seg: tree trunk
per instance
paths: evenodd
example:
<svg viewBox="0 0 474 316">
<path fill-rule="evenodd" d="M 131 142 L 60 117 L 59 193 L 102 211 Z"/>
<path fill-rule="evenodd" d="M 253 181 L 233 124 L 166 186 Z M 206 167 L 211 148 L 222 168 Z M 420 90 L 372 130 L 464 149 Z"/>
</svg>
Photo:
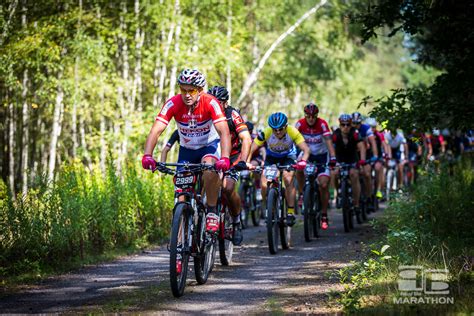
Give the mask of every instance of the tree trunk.
<svg viewBox="0 0 474 316">
<path fill-rule="evenodd" d="M 9 173 L 8 179 L 9 187 L 14 200 L 16 196 L 15 183 L 15 148 L 16 150 L 15 141 L 15 131 L 16 127 L 15 120 L 15 113 L 13 102 L 11 98 L 9 98 L 8 108 L 8 112 L 9 124 L 8 122 L 9 130 L 8 142 L 9 154 L 9 170 L 8 175 Z"/>
<path fill-rule="evenodd" d="M 127 28 L 125 20 L 127 13 L 127 6 L 125 2 L 121 2 L 122 9 L 122 13 L 120 17 L 121 43 L 121 51 L 120 49 L 122 64 L 122 82 L 123 86 L 118 86 L 119 98 L 119 104 L 121 117 L 124 123 L 123 134 L 123 139 L 118 152 L 117 163 L 117 171 L 120 176 L 122 175 L 122 171 L 123 165 L 127 151 L 128 143 L 128 138 L 130 133 L 131 125 L 129 115 L 129 109 L 134 107 L 132 106 L 133 101 L 129 89 L 129 66 L 128 45 L 126 36 Z"/>
<path fill-rule="evenodd" d="M 167 70 L 167 61 L 171 45 L 175 31 L 176 24 L 175 23 L 176 18 L 179 18 L 177 13 L 179 9 L 179 0 L 176 0 L 174 14 L 173 18 L 165 45 L 163 53 L 162 63 L 162 67 L 160 73 L 160 77 L 158 95 L 158 105 L 164 103 L 163 97 L 164 93 L 164 89 L 165 81 Z"/>
<path fill-rule="evenodd" d="M 232 45 L 232 23 L 233 17 L 232 4 L 232 0 L 229 0 L 228 6 L 227 25 L 227 46 L 230 52 L 230 49 Z M 230 57 L 227 61 L 226 68 L 226 87 L 229 92 L 229 103 L 231 103 L 232 92 L 232 87 L 231 68 L 231 64 Z"/>
<path fill-rule="evenodd" d="M 181 24 L 180 11 L 180 7 L 179 0 L 176 0 L 175 5 L 175 10 L 178 21 L 175 34 L 175 45 L 174 49 L 175 55 L 176 57 L 179 56 L 180 48 L 180 38 Z M 177 75 L 178 59 L 179 58 L 174 58 L 174 60 L 172 68 L 170 75 L 170 89 L 168 97 L 168 99 L 175 95 L 175 90 Z"/>
<path fill-rule="evenodd" d="M 25 69 L 23 75 L 23 86 L 22 97 L 23 101 L 22 118 L 22 149 L 21 170 L 21 174 L 22 194 L 26 195 L 28 188 L 28 169 L 29 147 L 29 127 L 30 123 L 29 112 L 29 106 L 27 101 L 28 89 L 28 71 L 29 70 Z"/>
<path fill-rule="evenodd" d="M 11 2 L 8 10 L 9 14 L 8 15 L 8 19 L 3 24 L 3 29 L 2 33 L 0 37 L 0 46 L 2 46 L 3 42 L 7 36 L 9 27 L 12 19 L 15 13 L 16 8 L 18 4 L 18 0 L 15 0 Z"/>
<path fill-rule="evenodd" d="M 142 32 L 140 26 L 140 4 L 139 0 L 135 0 L 135 22 L 137 26 L 136 33 L 135 31 L 136 62 L 134 70 L 134 79 L 133 83 L 132 94 L 131 113 L 134 113 L 134 107 L 135 101 L 137 104 L 137 109 L 138 113 L 142 113 L 142 87 L 141 66 L 142 52 L 141 52 L 144 41 L 145 31 Z"/>
<path fill-rule="evenodd" d="M 83 148 L 84 154 L 83 154 L 87 164 L 90 170 L 92 167 L 92 162 L 90 156 L 90 155 L 86 141 L 85 136 L 86 135 L 85 130 L 84 115 L 80 116 L 80 121 L 79 123 L 80 127 L 80 131 L 81 147 Z"/>
<path fill-rule="evenodd" d="M 327 0 L 321 0 L 320 3 L 313 7 L 308 11 L 303 14 L 296 22 L 275 40 L 260 60 L 256 68 L 250 73 L 245 81 L 243 86 L 242 91 L 237 101 L 237 104 L 240 104 L 246 96 L 250 89 L 256 81 L 259 73 L 267 61 L 270 56 L 279 44 L 289 35 L 303 22 L 312 15 L 317 12 L 317 10 L 325 4 L 326 4 Z"/>
<path fill-rule="evenodd" d="M 28 169 L 29 147 L 29 110 L 28 99 L 27 101 L 29 91 L 28 86 L 29 78 L 27 66 L 25 64 L 25 68 L 23 74 L 23 80 L 22 87 L 23 85 L 22 96 L 23 105 L 22 112 L 22 130 L 21 163 L 21 172 L 20 181 L 22 188 L 22 194 L 26 195 L 28 188 Z M 22 28 L 26 30 L 27 24 L 27 14 L 26 16 L 27 9 L 24 2 L 23 4 L 21 22 L 22 20 Z"/>
<path fill-rule="evenodd" d="M 58 140 L 60 134 L 61 128 L 61 115 L 63 103 L 64 93 L 61 83 L 63 72 L 61 68 L 58 73 L 57 91 L 56 100 L 54 111 L 53 120 L 49 153 L 48 174 L 48 180 L 51 185 L 53 181 L 56 163 L 57 148 Z"/>
<path fill-rule="evenodd" d="M 78 144 L 77 129 L 77 103 L 78 85 L 79 81 L 78 70 L 79 58 L 77 55 L 75 59 L 74 72 L 74 90 L 73 103 L 71 113 L 71 117 L 72 123 L 71 121 L 72 143 L 73 141 L 72 150 L 72 157 L 76 159 L 77 153 Z"/>
</svg>

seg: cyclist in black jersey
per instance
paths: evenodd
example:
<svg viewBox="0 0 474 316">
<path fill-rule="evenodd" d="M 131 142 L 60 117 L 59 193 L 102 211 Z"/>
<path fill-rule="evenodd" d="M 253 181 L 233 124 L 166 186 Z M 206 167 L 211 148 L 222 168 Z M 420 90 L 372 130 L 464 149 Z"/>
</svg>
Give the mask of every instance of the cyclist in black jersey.
<svg viewBox="0 0 474 316">
<path fill-rule="evenodd" d="M 359 203 L 361 190 L 359 178 L 359 167 L 365 165 L 366 153 L 366 147 L 356 128 L 352 127 L 352 117 L 348 114 L 342 114 L 339 118 L 340 126 L 333 134 L 333 142 L 336 153 L 337 163 L 354 164 L 354 166 L 350 171 L 351 185 L 352 189 L 354 210 L 356 214 L 360 213 Z M 338 169 L 331 174 L 336 180 L 336 187 L 340 187 L 337 181 Z"/>
<path fill-rule="evenodd" d="M 166 162 L 168 153 L 176 142 L 178 142 L 179 145 L 179 133 L 177 129 L 173 132 L 173 133 L 168 141 L 163 148 L 161 154 L 161 162 Z"/>
</svg>

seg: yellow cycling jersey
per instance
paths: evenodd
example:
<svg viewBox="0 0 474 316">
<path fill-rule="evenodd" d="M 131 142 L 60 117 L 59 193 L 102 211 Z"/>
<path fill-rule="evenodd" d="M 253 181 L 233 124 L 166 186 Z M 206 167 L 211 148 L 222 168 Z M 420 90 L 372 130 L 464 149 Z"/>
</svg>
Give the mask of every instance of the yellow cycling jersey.
<svg viewBox="0 0 474 316">
<path fill-rule="evenodd" d="M 279 138 L 274 135 L 272 128 L 268 127 L 263 131 L 264 135 L 264 141 L 257 138 L 253 141 L 258 145 L 261 146 L 266 145 L 267 156 L 268 155 L 279 158 L 288 156 L 292 154 L 296 154 L 295 144 L 298 145 L 305 141 L 303 135 L 293 126 L 287 126 L 287 131 L 283 138 Z"/>
</svg>

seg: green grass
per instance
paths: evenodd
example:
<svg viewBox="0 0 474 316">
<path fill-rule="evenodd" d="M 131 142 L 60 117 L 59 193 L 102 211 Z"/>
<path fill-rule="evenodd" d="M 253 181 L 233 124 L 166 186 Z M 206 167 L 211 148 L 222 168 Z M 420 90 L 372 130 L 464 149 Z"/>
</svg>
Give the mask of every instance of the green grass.
<svg viewBox="0 0 474 316">
<path fill-rule="evenodd" d="M 337 302 L 341 304 L 346 312 L 357 313 L 361 312 L 370 314 L 407 313 L 463 314 L 474 312 L 474 281 L 472 269 L 472 258 L 474 258 L 474 234 L 472 234 L 472 220 L 474 216 L 474 175 L 472 160 L 466 159 L 457 166 L 455 175 L 450 177 L 443 169 L 441 174 L 425 173 L 416 186 L 407 194 L 400 195 L 395 201 L 390 203 L 383 217 L 374 223 L 380 237 L 371 245 L 371 250 L 365 259 L 337 272 L 340 282 L 346 287 L 344 292 L 332 295 Z M 399 272 L 397 268 L 401 265 L 418 265 L 427 268 L 449 270 L 449 296 L 454 297 L 455 304 L 394 304 L 394 297 L 399 297 L 398 286 Z"/>
</svg>

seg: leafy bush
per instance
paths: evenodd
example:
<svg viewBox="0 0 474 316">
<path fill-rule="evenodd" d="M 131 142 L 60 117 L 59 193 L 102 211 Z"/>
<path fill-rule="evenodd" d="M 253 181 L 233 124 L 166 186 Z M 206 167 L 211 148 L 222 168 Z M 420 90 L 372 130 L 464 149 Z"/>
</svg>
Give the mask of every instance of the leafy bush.
<svg viewBox="0 0 474 316">
<path fill-rule="evenodd" d="M 474 236 L 472 232 L 472 218 L 474 218 L 474 173 L 470 159 L 464 159 L 456 168 L 454 175 L 448 176 L 448 170 L 442 170 L 440 174 L 433 172 L 425 174 L 411 190 L 410 195 L 400 195 L 396 201 L 390 203 L 381 218 L 375 224 L 384 229 L 385 234 L 371 246 L 376 249 L 384 245 L 380 251 L 373 250 L 364 261 L 355 263 L 351 266 L 338 271 L 337 275 L 346 288 L 338 300 L 347 312 L 355 312 L 368 307 L 392 305 L 392 309 L 399 310 L 404 307 L 394 306 L 389 298 L 398 294 L 396 284 L 399 265 L 418 265 L 434 268 L 447 268 L 450 272 L 450 283 L 459 282 L 454 294 L 462 302 L 455 308 L 462 309 L 469 304 L 469 296 L 472 291 L 472 273 L 466 267 L 474 256 Z M 391 256 L 387 257 L 384 253 L 390 245 Z M 377 296 L 376 302 L 371 302 L 370 296 Z"/>
<path fill-rule="evenodd" d="M 13 202 L 4 183 L 0 181 L 0 274 L 5 275 L 15 275 L 27 272 L 41 273 L 41 267 L 47 266 L 54 267 L 89 254 L 100 254 L 107 250 L 119 247 L 136 248 L 159 240 L 168 235 L 173 204 L 173 185 L 170 179 L 142 171 L 138 172 L 136 167 L 131 165 L 124 172 L 122 180 L 116 173 L 114 166 L 110 163 L 104 176 L 99 170 L 89 170 L 80 163 L 74 163 L 62 167 L 54 184 L 50 187 L 43 178 L 37 179 L 36 185 L 24 196 L 20 196 Z"/>
</svg>

